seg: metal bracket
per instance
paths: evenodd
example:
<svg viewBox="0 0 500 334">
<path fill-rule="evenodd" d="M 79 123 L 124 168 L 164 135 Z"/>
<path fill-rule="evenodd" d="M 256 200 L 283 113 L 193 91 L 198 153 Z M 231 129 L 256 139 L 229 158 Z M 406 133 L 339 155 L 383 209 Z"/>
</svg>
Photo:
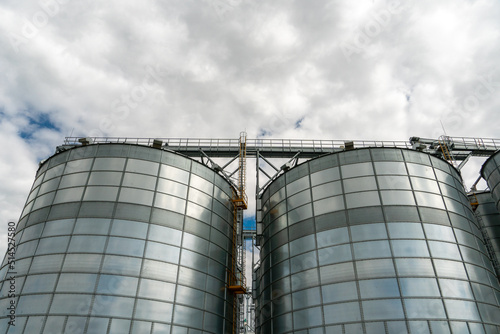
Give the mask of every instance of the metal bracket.
<svg viewBox="0 0 500 334">
<path fill-rule="evenodd" d="M 256 197 L 259 198 L 266 187 L 280 175 L 285 172 L 294 167 L 298 164 L 298 158 L 302 151 L 299 151 L 290 159 L 283 165 L 279 169 L 273 165 L 270 161 L 260 154 L 260 152 L 257 152 L 257 173 L 262 172 L 268 179 L 266 183 L 261 187 L 259 183 L 259 177 L 257 177 L 257 186 Z M 259 162 L 259 158 L 261 158 L 273 168 L 277 172 L 271 177 L 265 170 L 261 168 Z"/>
</svg>

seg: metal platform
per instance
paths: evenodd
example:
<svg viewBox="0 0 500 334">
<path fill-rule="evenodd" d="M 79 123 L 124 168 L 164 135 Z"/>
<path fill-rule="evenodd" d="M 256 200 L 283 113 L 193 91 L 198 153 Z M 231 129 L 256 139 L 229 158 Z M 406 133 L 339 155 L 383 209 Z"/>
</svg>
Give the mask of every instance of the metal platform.
<svg viewBox="0 0 500 334">
<path fill-rule="evenodd" d="M 354 148 L 377 147 L 394 147 L 420 150 L 432 154 L 439 155 L 439 139 L 412 137 L 407 141 L 337 140 L 286 139 L 247 139 L 247 157 L 256 157 L 257 153 L 270 158 L 292 158 L 300 151 L 300 158 L 312 158 L 323 154 L 344 151 L 349 144 Z M 201 157 L 205 155 L 215 158 L 231 158 L 239 153 L 239 139 L 206 139 L 184 138 L 140 138 L 118 137 L 92 137 L 88 138 L 72 137 L 65 137 L 64 146 L 72 146 L 85 144 L 123 143 L 153 146 L 154 142 L 160 143 L 162 148 L 178 152 L 191 157 Z M 500 139 L 492 139 L 465 137 L 445 137 L 450 152 L 456 160 L 465 160 L 469 155 L 476 156 L 489 156 L 500 149 Z"/>
</svg>

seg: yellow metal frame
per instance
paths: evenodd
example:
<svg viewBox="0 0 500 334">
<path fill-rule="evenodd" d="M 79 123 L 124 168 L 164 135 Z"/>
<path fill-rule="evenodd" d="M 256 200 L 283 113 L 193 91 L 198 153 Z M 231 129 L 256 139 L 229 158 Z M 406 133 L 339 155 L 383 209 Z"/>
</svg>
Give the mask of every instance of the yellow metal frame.
<svg viewBox="0 0 500 334">
<path fill-rule="evenodd" d="M 454 158 L 450 152 L 446 143 L 446 139 L 442 136 L 437 140 L 439 141 L 439 145 L 443 155 L 444 159 L 448 161 L 453 165 Z"/>
<path fill-rule="evenodd" d="M 237 189 L 233 190 L 233 196 L 232 200 L 233 206 L 233 227 L 232 250 L 232 261 L 230 271 L 228 272 L 229 280 L 227 287 L 228 291 L 234 294 L 233 307 L 233 333 L 237 333 L 238 327 L 238 295 L 247 294 L 246 283 L 246 279 L 244 273 L 245 261 L 245 254 L 242 254 L 242 259 L 243 261 L 241 270 L 238 269 L 238 263 L 237 259 L 238 255 L 238 220 L 242 211 L 248 208 L 248 199 L 245 188 L 246 184 L 246 132 L 241 132 L 239 142 L 239 163 Z"/>
<path fill-rule="evenodd" d="M 472 208 L 473 211 L 475 212 L 477 209 L 479 205 L 478 200 L 476 194 L 477 193 L 472 193 L 473 197 L 474 198 L 470 198 L 470 204 Z"/>
</svg>

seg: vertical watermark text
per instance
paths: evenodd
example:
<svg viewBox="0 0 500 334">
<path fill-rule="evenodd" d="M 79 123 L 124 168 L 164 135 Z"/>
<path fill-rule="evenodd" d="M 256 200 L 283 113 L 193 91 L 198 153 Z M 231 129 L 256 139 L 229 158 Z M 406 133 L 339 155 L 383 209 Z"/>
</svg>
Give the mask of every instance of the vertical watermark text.
<svg viewBox="0 0 500 334">
<path fill-rule="evenodd" d="M 7 228 L 8 233 L 7 234 L 8 239 L 7 262 L 8 267 L 6 279 L 6 283 L 4 283 L 9 285 L 8 294 L 9 303 L 7 308 L 8 314 L 8 322 L 10 326 L 15 326 L 16 314 L 16 276 L 17 274 L 15 266 L 16 240 L 15 242 L 16 225 L 15 222 L 9 221 Z"/>
</svg>

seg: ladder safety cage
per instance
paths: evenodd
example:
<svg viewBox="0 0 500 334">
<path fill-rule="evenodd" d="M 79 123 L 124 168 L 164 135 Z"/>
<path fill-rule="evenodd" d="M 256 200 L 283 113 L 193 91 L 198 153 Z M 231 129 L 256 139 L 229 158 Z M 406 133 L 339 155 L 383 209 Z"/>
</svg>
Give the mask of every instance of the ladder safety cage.
<svg viewBox="0 0 500 334">
<path fill-rule="evenodd" d="M 244 326 L 244 311 L 242 295 L 247 294 L 246 280 L 245 275 L 245 243 L 243 237 L 243 210 L 246 210 L 248 206 L 248 199 L 246 193 L 246 156 L 247 134 L 241 131 L 238 146 L 238 176 L 236 188 L 233 191 L 233 196 L 232 200 L 233 208 L 233 227 L 232 250 L 232 259 L 231 268 L 229 274 L 228 290 L 234 294 L 233 303 L 233 333 L 239 333 Z"/>
</svg>

